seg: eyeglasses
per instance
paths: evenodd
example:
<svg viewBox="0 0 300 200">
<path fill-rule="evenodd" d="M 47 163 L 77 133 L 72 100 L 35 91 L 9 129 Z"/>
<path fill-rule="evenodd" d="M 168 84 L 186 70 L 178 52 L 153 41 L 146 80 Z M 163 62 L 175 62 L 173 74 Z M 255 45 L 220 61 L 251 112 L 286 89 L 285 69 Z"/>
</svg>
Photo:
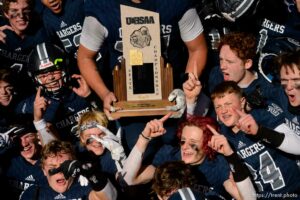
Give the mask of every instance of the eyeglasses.
<svg viewBox="0 0 300 200">
<path fill-rule="evenodd" d="M 198 151 L 199 151 L 198 145 L 197 145 L 193 143 L 188 143 L 188 144 L 193 150 Z M 182 140 L 179 142 L 180 146 L 182 146 L 187 142 L 184 140 Z"/>
<path fill-rule="evenodd" d="M 30 9 L 18 10 L 14 9 L 10 9 L 9 11 L 8 9 L 8 14 L 10 18 L 15 18 L 19 17 L 21 18 L 25 16 L 28 17 L 30 15 L 31 11 Z"/>
</svg>

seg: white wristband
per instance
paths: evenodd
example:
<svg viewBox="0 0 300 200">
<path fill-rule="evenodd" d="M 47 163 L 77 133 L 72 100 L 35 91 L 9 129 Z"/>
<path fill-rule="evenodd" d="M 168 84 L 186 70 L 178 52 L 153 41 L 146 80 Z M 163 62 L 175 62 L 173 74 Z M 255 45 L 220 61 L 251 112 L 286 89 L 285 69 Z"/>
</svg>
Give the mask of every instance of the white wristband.
<svg viewBox="0 0 300 200">
<path fill-rule="evenodd" d="M 36 122 L 37 121 L 33 121 L 35 127 L 37 131 L 39 131 L 46 128 L 47 124 L 45 120 L 43 119 L 40 120 Z"/>
</svg>

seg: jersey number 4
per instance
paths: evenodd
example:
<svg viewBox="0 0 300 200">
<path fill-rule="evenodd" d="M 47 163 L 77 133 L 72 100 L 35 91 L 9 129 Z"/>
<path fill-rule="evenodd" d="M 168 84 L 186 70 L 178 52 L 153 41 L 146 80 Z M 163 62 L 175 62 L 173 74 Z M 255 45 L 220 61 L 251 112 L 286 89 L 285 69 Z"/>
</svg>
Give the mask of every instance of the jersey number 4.
<svg viewBox="0 0 300 200">
<path fill-rule="evenodd" d="M 260 166 L 259 171 L 257 174 L 257 170 L 253 169 L 253 167 L 246 163 L 247 166 L 256 184 L 258 189 L 260 192 L 264 191 L 263 189 L 263 185 L 261 184 L 271 184 L 271 186 L 273 190 L 277 190 L 285 186 L 285 184 L 280 168 L 277 167 L 273 159 L 267 150 L 264 153 L 260 154 L 259 158 L 260 162 Z M 258 176 L 260 175 L 261 179 L 260 181 Z"/>
</svg>

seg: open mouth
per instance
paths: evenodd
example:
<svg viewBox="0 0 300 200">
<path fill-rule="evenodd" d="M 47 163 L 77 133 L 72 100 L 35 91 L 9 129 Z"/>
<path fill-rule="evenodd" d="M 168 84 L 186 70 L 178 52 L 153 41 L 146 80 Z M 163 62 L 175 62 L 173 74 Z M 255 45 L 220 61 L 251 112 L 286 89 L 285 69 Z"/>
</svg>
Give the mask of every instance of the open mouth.
<svg viewBox="0 0 300 200">
<path fill-rule="evenodd" d="M 28 147 L 23 147 L 23 152 L 29 152 L 32 148 L 32 146 L 26 146 Z"/>
<path fill-rule="evenodd" d="M 288 94 L 289 101 L 291 102 L 295 102 L 296 98 L 296 96 L 292 94 Z"/>
<path fill-rule="evenodd" d="M 193 156 L 193 153 L 191 152 L 184 152 L 182 153 L 183 157 L 184 158 L 188 158 Z"/>
<path fill-rule="evenodd" d="M 61 186 L 64 185 L 65 185 L 66 181 L 66 179 L 64 178 L 59 178 L 61 179 L 57 179 L 56 182 L 57 184 Z"/>
<path fill-rule="evenodd" d="M 225 81 L 230 80 L 230 74 L 225 72 L 221 72 L 223 73 L 223 77 Z"/>
</svg>

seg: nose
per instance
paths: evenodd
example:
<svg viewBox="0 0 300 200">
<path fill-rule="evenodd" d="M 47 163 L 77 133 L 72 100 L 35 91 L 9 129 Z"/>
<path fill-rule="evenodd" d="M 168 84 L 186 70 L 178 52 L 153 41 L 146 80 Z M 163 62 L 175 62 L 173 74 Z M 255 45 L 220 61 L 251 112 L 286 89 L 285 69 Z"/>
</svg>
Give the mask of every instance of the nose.
<svg viewBox="0 0 300 200">
<path fill-rule="evenodd" d="M 0 94 L 3 95 L 7 92 L 6 91 L 4 88 L 0 88 Z"/>
<path fill-rule="evenodd" d="M 226 69 L 227 67 L 226 63 L 222 60 L 220 60 L 220 68 L 222 69 Z"/>
<path fill-rule="evenodd" d="M 294 82 L 290 80 L 289 80 L 286 86 L 287 91 L 288 90 L 292 90 L 294 87 Z"/>
<path fill-rule="evenodd" d="M 185 141 L 181 141 L 181 148 L 184 150 L 188 148 L 189 146 L 187 142 Z"/>
<path fill-rule="evenodd" d="M 18 15 L 20 18 L 24 18 L 24 14 L 21 10 L 18 14 Z"/>
<path fill-rule="evenodd" d="M 28 142 L 26 138 L 21 138 L 23 137 L 20 138 L 22 147 L 23 147 L 27 146 Z"/>
</svg>

